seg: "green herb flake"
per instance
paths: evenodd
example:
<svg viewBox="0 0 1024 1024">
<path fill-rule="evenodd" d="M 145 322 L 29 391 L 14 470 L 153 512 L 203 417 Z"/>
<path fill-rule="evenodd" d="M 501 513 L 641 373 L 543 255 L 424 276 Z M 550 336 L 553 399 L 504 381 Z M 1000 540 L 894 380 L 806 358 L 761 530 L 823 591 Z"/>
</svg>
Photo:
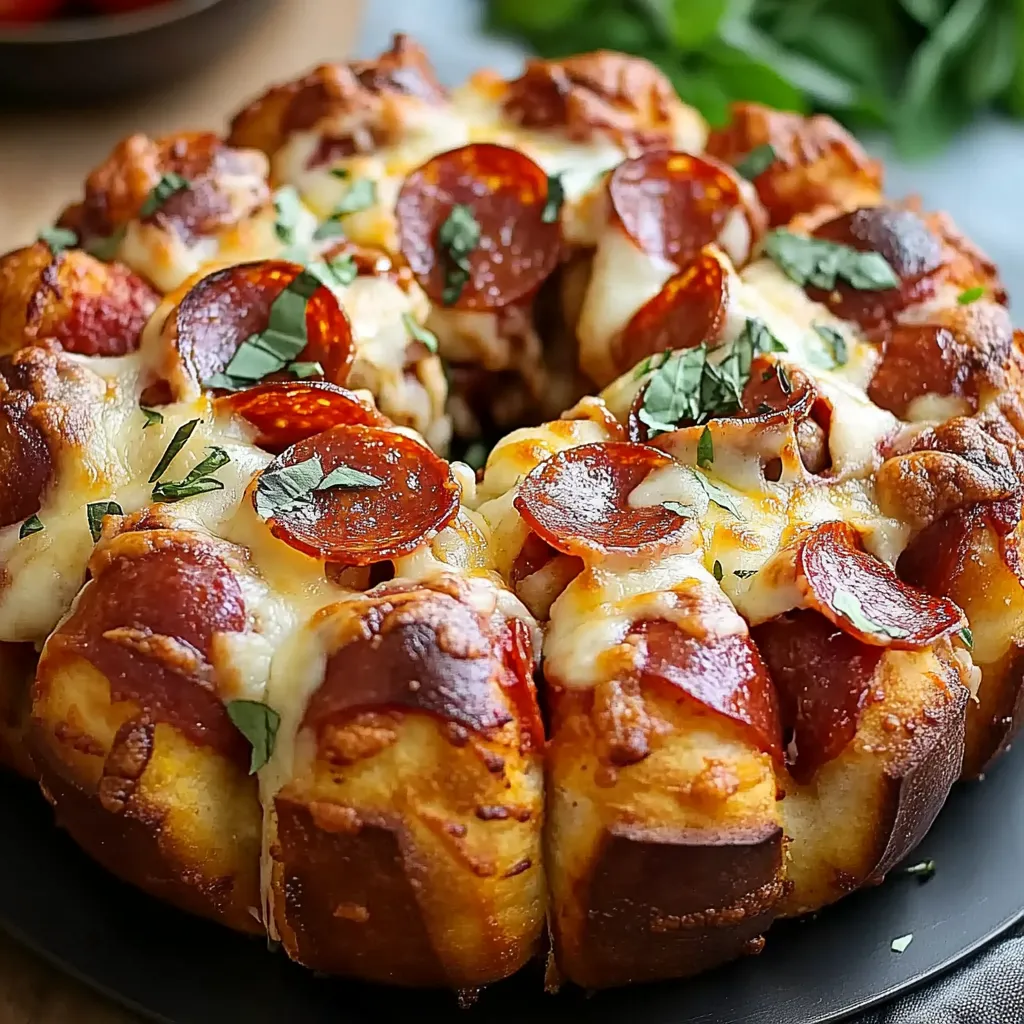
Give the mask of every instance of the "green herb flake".
<svg viewBox="0 0 1024 1024">
<path fill-rule="evenodd" d="M 913 939 L 913 932 L 903 936 L 893 939 L 890 945 L 891 950 L 896 953 L 901 954 L 906 951 Z"/>
<path fill-rule="evenodd" d="M 332 167 L 329 173 L 334 177 L 343 180 L 348 180 L 350 177 L 350 171 L 344 167 Z"/>
<path fill-rule="evenodd" d="M 438 350 L 438 339 L 433 333 L 418 323 L 410 313 L 406 312 L 402 314 L 402 321 L 411 337 L 425 346 L 429 352 L 436 354 Z"/>
<path fill-rule="evenodd" d="M 460 460 L 474 470 L 478 470 L 483 469 L 486 464 L 489 453 L 488 446 L 481 441 L 475 441 L 468 445 Z"/>
<path fill-rule="evenodd" d="M 849 358 L 848 345 L 845 337 L 840 331 L 833 327 L 821 324 L 813 324 L 813 329 L 825 344 L 827 351 L 831 358 L 831 366 L 825 367 L 831 369 L 846 365 Z"/>
<path fill-rule="evenodd" d="M 352 182 L 345 194 L 330 216 L 335 220 L 341 217 L 366 210 L 374 206 L 377 201 L 377 193 L 376 184 L 372 179 L 362 178 Z"/>
<path fill-rule="evenodd" d="M 46 528 L 36 513 L 25 520 L 22 524 L 19 531 L 19 539 L 23 539 L 36 533 L 43 531 Z"/>
<path fill-rule="evenodd" d="M 561 209 L 565 200 L 564 186 L 560 174 L 548 175 L 547 182 L 548 187 L 546 201 L 541 216 L 542 223 L 548 224 L 557 222 L 560 216 Z"/>
<path fill-rule="evenodd" d="M 733 575 L 740 579 L 747 579 L 755 575 L 759 571 L 755 569 L 738 569 L 733 571 Z"/>
<path fill-rule="evenodd" d="M 274 196 L 275 221 L 274 226 L 277 237 L 285 246 L 294 246 L 297 242 L 297 230 L 302 218 L 304 207 L 297 190 L 292 186 L 285 186 L 277 190 Z"/>
<path fill-rule="evenodd" d="M 191 183 L 181 175 L 173 172 L 169 172 L 163 175 L 144 200 L 139 210 L 139 218 L 144 220 L 155 215 L 173 195 L 191 189 Z"/>
<path fill-rule="evenodd" d="M 86 508 L 87 520 L 91 536 L 94 542 L 98 542 L 101 536 L 103 518 L 107 515 L 116 515 L 121 516 L 125 513 L 117 502 L 110 500 L 89 503 Z"/>
<path fill-rule="evenodd" d="M 976 286 L 961 292 L 958 296 L 957 301 L 959 305 L 970 305 L 983 297 L 985 293 L 984 286 Z"/>
<path fill-rule="evenodd" d="M 77 233 L 70 229 L 55 226 L 45 228 L 38 233 L 37 240 L 46 244 L 53 256 L 57 256 L 62 251 L 77 246 L 79 241 Z"/>
<path fill-rule="evenodd" d="M 296 361 L 288 364 L 286 370 L 294 377 L 301 380 L 316 377 L 322 377 L 324 374 L 324 369 L 321 363 L 317 362 L 303 361 Z"/>
<path fill-rule="evenodd" d="M 709 427 L 705 426 L 699 438 L 697 448 L 697 464 L 702 468 L 706 469 L 711 467 L 714 462 L 714 450 L 713 439 Z"/>
<path fill-rule="evenodd" d="M 188 441 L 201 420 L 196 418 L 181 425 L 176 431 L 149 478 L 149 483 L 156 483 Z"/>
<path fill-rule="evenodd" d="M 109 261 L 115 258 L 125 237 L 126 227 L 122 226 L 108 236 L 99 236 L 88 239 L 84 245 L 86 251 L 101 261 Z"/>
<path fill-rule="evenodd" d="M 724 575 L 723 567 L 720 561 L 716 559 L 713 564 L 712 573 L 717 582 L 721 582 Z"/>
<path fill-rule="evenodd" d="M 741 512 L 733 499 L 726 491 L 714 484 L 701 473 L 693 471 L 695 477 L 705 492 L 710 501 L 717 505 L 738 519 L 743 519 Z"/>
<path fill-rule="evenodd" d="M 315 490 L 327 490 L 335 487 L 350 488 L 379 487 L 383 485 L 383 480 L 370 474 L 343 465 L 337 467 L 325 476 L 316 486 Z"/>
<path fill-rule="evenodd" d="M 293 511 L 311 503 L 313 492 L 335 488 L 373 488 L 383 486 L 383 481 L 379 478 L 348 466 L 338 466 L 329 473 L 325 473 L 319 456 L 314 456 L 306 460 L 263 472 L 258 480 L 255 493 L 255 505 L 257 513 L 265 520 L 281 513 Z"/>
<path fill-rule="evenodd" d="M 148 428 L 150 426 L 164 423 L 164 415 L 157 410 L 140 405 L 140 410 L 143 414 L 146 421 L 142 429 Z"/>
<path fill-rule="evenodd" d="M 230 457 L 224 449 L 219 447 L 211 447 L 208 455 L 195 466 L 183 480 L 177 482 L 165 481 L 156 485 L 153 490 L 153 501 L 171 503 L 200 494 L 224 489 L 224 483 L 210 475 L 230 462 Z"/>
<path fill-rule="evenodd" d="M 841 279 L 857 290 L 885 290 L 900 287 L 899 278 L 887 260 L 878 252 L 863 252 L 843 244 L 795 234 L 782 227 L 769 233 L 764 239 L 764 251 L 790 279 L 801 285 L 810 285 L 831 291 Z"/>
<path fill-rule="evenodd" d="M 660 504 L 665 508 L 685 518 L 698 519 L 700 514 L 699 511 L 695 508 L 676 501 L 665 501 Z"/>
<path fill-rule="evenodd" d="M 268 763 L 273 753 L 280 722 L 280 714 L 262 702 L 238 699 L 227 702 L 225 706 L 228 716 L 233 724 L 249 743 L 252 749 L 249 774 L 254 774 Z"/>
<path fill-rule="evenodd" d="M 471 269 L 468 256 L 480 245 L 481 229 L 470 207 L 462 204 L 455 204 L 438 230 L 438 247 L 445 265 L 445 281 L 441 302 L 448 307 L 457 301 L 470 277 Z"/>
<path fill-rule="evenodd" d="M 766 170 L 777 158 L 777 154 L 773 146 L 769 142 L 754 147 L 736 166 L 736 170 L 740 175 L 748 180 L 752 181 Z"/>
<path fill-rule="evenodd" d="M 936 871 L 936 865 L 934 860 L 928 859 L 909 866 L 902 870 L 900 873 L 906 876 L 915 877 L 922 883 L 926 882 L 934 876 Z"/>
<path fill-rule="evenodd" d="M 343 228 L 339 221 L 332 219 L 328 219 L 318 225 L 313 234 L 313 239 L 317 241 L 323 241 L 335 238 L 344 237 L 345 233 Z"/>
<path fill-rule="evenodd" d="M 957 634 L 960 639 L 968 651 L 972 651 L 974 646 L 973 633 L 969 627 L 965 626 L 960 629 Z"/>
<path fill-rule="evenodd" d="M 857 630 L 876 636 L 891 639 L 901 639 L 910 635 L 908 631 L 896 626 L 887 625 L 873 621 L 864 611 L 859 599 L 852 593 L 842 590 L 836 590 L 831 603 L 833 608 L 848 619 Z"/>
</svg>

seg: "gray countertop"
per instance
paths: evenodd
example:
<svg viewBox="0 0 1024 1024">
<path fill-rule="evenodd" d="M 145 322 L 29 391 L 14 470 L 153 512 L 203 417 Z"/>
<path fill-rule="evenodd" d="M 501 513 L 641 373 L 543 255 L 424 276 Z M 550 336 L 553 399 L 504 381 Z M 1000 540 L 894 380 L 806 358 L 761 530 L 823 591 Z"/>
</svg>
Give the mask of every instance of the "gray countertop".
<svg viewBox="0 0 1024 1024">
<path fill-rule="evenodd" d="M 892 196 L 919 195 L 927 208 L 947 210 L 961 229 L 999 264 L 1012 298 L 1024 305 L 1024 246 L 1016 235 L 1024 218 L 1024 125 L 993 117 L 973 124 L 941 156 L 926 162 L 908 163 L 893 157 L 885 140 L 869 140 L 869 147 L 887 162 L 887 190 Z M 480 27 L 481 0 L 369 0 L 357 49 L 360 56 L 373 55 L 386 47 L 394 30 L 406 31 L 427 48 L 444 82 L 456 84 L 477 68 L 487 66 L 512 76 L 522 64 L 524 49 L 516 43 L 484 36 Z"/>
</svg>

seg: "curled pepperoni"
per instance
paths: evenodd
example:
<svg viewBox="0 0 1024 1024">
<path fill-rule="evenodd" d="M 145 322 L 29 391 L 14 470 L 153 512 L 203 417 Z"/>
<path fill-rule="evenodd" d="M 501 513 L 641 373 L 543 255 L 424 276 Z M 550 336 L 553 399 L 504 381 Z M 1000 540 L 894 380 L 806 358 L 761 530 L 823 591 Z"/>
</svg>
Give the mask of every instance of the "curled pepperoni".
<svg viewBox="0 0 1024 1024">
<path fill-rule="evenodd" d="M 855 530 L 845 522 L 828 522 L 816 526 L 798 550 L 796 565 L 803 586 L 817 610 L 836 625 L 865 644 L 906 649 L 924 647 L 965 624 L 963 613 L 951 600 L 932 596 L 903 582 L 889 566 L 864 551 Z"/>
<path fill-rule="evenodd" d="M 839 755 L 854 737 L 861 712 L 873 699 L 872 682 L 884 649 L 866 644 L 838 629 L 824 616 L 812 610 L 798 610 L 752 628 L 751 634 L 759 650 L 778 695 L 787 743 L 787 764 L 793 777 L 800 783 L 809 783 L 819 768 Z"/>
<path fill-rule="evenodd" d="M 451 476 L 449 466 L 422 443 L 404 434 L 372 426 L 348 425 L 334 427 L 285 449 L 262 473 L 253 492 L 253 504 L 260 509 L 260 490 L 265 478 L 280 470 L 318 457 L 325 475 L 342 466 L 376 478 L 381 483 L 370 486 L 336 487 L 310 491 L 305 502 L 277 507 L 267 520 L 274 535 L 306 554 L 344 565 L 368 565 L 407 554 L 425 542 L 454 518 L 459 509 L 459 487 Z"/>
<path fill-rule="evenodd" d="M 186 364 L 191 367 L 200 383 L 224 371 L 241 343 L 268 327 L 272 304 L 303 270 L 299 265 L 282 261 L 262 261 L 225 268 L 201 279 L 185 296 L 169 319 L 165 330 L 173 332 L 174 343 Z M 328 287 L 321 285 L 306 301 L 307 347 L 295 358 L 300 361 L 321 363 L 327 380 L 344 385 L 354 358 L 354 349 L 349 321 L 337 299 Z"/>
<path fill-rule="evenodd" d="M 781 730 L 777 700 L 758 652 L 748 637 L 737 635 L 695 637 L 674 623 L 658 620 L 639 622 L 632 631 L 644 638 L 645 656 L 640 677 L 642 683 L 649 684 L 656 680 L 669 683 L 707 707 L 750 728 L 760 749 L 781 759 Z"/>
<path fill-rule="evenodd" d="M 692 548 L 694 523 L 662 505 L 630 506 L 629 495 L 649 474 L 672 464 L 672 458 L 652 448 L 627 442 L 599 442 L 566 449 L 536 467 L 524 480 L 514 503 L 526 523 L 547 543 L 560 552 L 585 558 L 625 552 L 651 554 Z"/>
<path fill-rule="evenodd" d="M 856 321 L 866 328 L 874 327 L 890 319 L 901 310 L 930 296 L 935 290 L 934 274 L 946 261 L 942 243 L 919 216 L 911 211 L 887 206 L 871 206 L 843 214 L 819 226 L 813 233 L 818 238 L 849 246 L 861 252 L 875 252 L 884 257 L 900 280 L 900 287 L 872 290 L 855 288 L 839 280 L 832 290 L 807 285 L 807 293 L 812 298 L 827 305 L 839 318 Z"/>
<path fill-rule="evenodd" d="M 390 421 L 370 403 L 351 391 L 324 381 L 273 381 L 219 398 L 216 403 L 219 410 L 225 410 L 244 419 L 256 429 L 253 444 L 276 454 L 288 447 L 337 425 L 391 426 Z"/>
<path fill-rule="evenodd" d="M 622 374 L 648 356 L 669 350 L 693 348 L 705 341 L 712 344 L 720 338 L 726 324 L 729 296 L 728 277 L 721 264 L 710 252 L 704 252 L 685 263 L 680 271 L 668 280 L 659 293 L 647 302 L 633 315 L 615 344 L 614 359 L 617 373 Z"/>
<path fill-rule="evenodd" d="M 53 673 L 66 658 L 76 656 L 89 661 L 110 682 L 112 702 L 129 701 L 138 705 L 150 722 L 167 722 L 195 743 L 220 750 L 244 763 L 248 760 L 247 744 L 229 720 L 217 690 L 211 658 L 215 634 L 242 632 L 246 627 L 246 609 L 238 579 L 219 556 L 186 535 L 158 531 L 122 535 L 108 559 L 92 566 L 95 576 L 78 597 L 72 615 L 48 641 L 40 676 Z"/>
<path fill-rule="evenodd" d="M 528 297 L 554 271 L 560 256 L 560 228 L 557 216 L 545 217 L 549 186 L 547 175 L 535 162 L 516 150 L 492 144 L 474 144 L 437 155 L 407 176 L 399 194 L 396 211 L 401 251 L 421 284 L 433 302 L 471 310 L 498 309 Z M 479 230 L 479 240 L 464 257 L 465 271 L 460 271 L 439 237 L 442 227 L 456 208 L 467 208 Z M 461 289 L 451 283 L 461 275 L 464 279 Z"/>
<path fill-rule="evenodd" d="M 756 200 L 744 196 L 739 179 L 732 170 L 712 159 L 671 151 L 652 151 L 621 163 L 609 177 L 608 192 L 617 221 L 640 249 L 649 255 L 679 265 L 693 257 L 706 245 L 719 241 L 737 263 L 743 263 L 765 224 L 764 214 Z M 735 214 L 743 218 L 746 239 L 734 239 L 737 230 L 731 222 Z"/>
</svg>

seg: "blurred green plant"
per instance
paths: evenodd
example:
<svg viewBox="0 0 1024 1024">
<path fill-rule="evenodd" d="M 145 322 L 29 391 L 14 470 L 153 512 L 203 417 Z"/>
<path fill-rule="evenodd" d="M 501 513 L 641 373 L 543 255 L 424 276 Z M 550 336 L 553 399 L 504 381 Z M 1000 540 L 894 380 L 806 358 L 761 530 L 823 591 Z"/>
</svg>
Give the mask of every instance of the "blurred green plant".
<svg viewBox="0 0 1024 1024">
<path fill-rule="evenodd" d="M 891 131 L 902 154 L 921 157 L 939 149 L 981 109 L 994 106 L 1024 118 L 1024 0 L 487 0 L 489 28 L 524 39 L 542 57 L 558 57 L 599 48 L 613 48 L 649 58 L 662 68 L 685 100 L 699 108 L 712 124 L 724 123 L 731 100 L 756 100 L 784 110 L 826 110 L 854 128 L 875 127 Z"/>
</svg>

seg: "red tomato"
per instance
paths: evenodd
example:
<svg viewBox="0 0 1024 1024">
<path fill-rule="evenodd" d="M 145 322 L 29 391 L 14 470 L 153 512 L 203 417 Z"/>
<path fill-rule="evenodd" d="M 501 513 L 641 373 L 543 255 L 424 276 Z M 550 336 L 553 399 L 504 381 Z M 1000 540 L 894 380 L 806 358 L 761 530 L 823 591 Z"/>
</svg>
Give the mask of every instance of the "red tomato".
<svg viewBox="0 0 1024 1024">
<path fill-rule="evenodd" d="M 64 0 L 0 0 L 0 23 L 28 23 L 46 20 L 56 15 L 64 5 Z"/>
</svg>

